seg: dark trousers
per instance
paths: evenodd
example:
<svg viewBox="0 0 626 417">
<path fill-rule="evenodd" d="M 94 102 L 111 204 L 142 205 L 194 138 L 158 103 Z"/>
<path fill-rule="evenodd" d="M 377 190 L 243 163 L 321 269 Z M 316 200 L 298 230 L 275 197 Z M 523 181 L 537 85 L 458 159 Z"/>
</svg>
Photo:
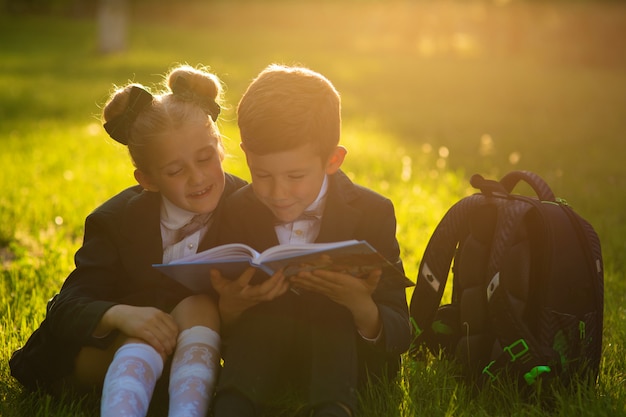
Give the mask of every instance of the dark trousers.
<svg viewBox="0 0 626 417">
<path fill-rule="evenodd" d="M 324 297 L 309 293 L 299 295 L 289 292 L 275 300 L 260 304 L 246 311 L 233 326 L 224 330 L 222 351 L 224 364 L 218 383 L 215 402 L 219 403 L 221 395 L 234 392 L 247 398 L 256 410 L 283 397 L 286 389 L 301 393 L 304 400 L 311 406 L 328 403 L 341 403 L 356 410 L 356 389 L 358 373 L 357 360 L 356 331 L 352 317 L 348 310 Z"/>
</svg>

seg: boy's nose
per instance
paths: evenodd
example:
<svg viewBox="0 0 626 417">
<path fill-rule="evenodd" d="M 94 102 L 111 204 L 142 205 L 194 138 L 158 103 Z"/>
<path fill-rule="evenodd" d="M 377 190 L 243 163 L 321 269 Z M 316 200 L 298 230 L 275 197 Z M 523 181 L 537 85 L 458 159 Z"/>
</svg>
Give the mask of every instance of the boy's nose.
<svg viewBox="0 0 626 417">
<path fill-rule="evenodd" d="M 285 196 L 285 189 L 283 185 L 278 181 L 274 181 L 274 182 L 271 187 L 270 194 L 273 199 L 279 199 Z"/>
</svg>

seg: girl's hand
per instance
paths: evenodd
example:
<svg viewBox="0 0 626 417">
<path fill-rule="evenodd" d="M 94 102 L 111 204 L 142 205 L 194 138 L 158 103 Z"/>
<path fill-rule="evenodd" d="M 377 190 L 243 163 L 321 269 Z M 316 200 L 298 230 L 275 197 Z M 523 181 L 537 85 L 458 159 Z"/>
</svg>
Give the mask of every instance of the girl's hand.
<svg viewBox="0 0 626 417">
<path fill-rule="evenodd" d="M 320 269 L 308 272 L 302 272 L 290 278 L 291 283 L 298 288 L 324 295 L 333 301 L 348 308 L 352 314 L 357 328 L 362 336 L 369 338 L 376 338 L 381 328 L 381 323 L 378 308 L 371 297 L 380 280 L 381 270 L 372 271 L 366 278 L 359 278 L 343 273 Z"/>
<path fill-rule="evenodd" d="M 120 304 L 112 307 L 105 312 L 97 329 L 94 335 L 98 335 L 115 329 L 119 330 L 128 337 L 132 337 L 140 339 L 151 345 L 161 354 L 167 356 L 171 355 L 175 348 L 179 331 L 178 326 L 171 315 L 153 307 L 140 307 Z"/>
<path fill-rule="evenodd" d="M 246 310 L 261 302 L 269 301 L 282 295 L 289 289 L 289 283 L 285 278 L 281 270 L 262 283 L 257 285 L 250 285 L 250 281 L 257 270 L 254 268 L 249 268 L 236 280 L 230 280 L 223 277 L 219 271 L 215 270 L 211 270 L 211 281 L 214 288 L 219 294 L 219 309 L 223 324 L 231 323 L 235 320 Z"/>
</svg>

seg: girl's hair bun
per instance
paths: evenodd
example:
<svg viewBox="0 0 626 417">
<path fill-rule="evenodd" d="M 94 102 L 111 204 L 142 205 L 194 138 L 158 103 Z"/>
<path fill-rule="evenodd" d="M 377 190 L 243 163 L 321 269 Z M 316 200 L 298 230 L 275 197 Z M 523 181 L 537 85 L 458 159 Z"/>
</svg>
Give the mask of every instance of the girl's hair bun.
<svg viewBox="0 0 626 417">
<path fill-rule="evenodd" d="M 133 83 L 115 92 L 112 98 L 105 107 L 103 116 L 106 121 L 103 126 L 111 138 L 124 145 L 128 145 L 131 127 L 138 115 L 143 109 L 152 104 L 154 98 L 150 92 L 142 85 Z"/>
<path fill-rule="evenodd" d="M 222 93 L 222 84 L 218 77 L 208 71 L 191 67 L 187 65 L 183 65 L 172 70 L 167 77 L 167 84 L 173 95 L 185 101 L 189 101 L 198 104 L 213 121 L 216 121 L 221 109 L 219 103 Z"/>
</svg>

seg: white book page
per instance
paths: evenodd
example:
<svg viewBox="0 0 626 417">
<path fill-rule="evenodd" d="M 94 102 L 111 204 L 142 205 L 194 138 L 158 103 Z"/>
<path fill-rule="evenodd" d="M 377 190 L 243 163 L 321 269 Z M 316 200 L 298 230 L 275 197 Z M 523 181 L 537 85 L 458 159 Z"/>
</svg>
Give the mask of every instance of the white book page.
<svg viewBox="0 0 626 417">
<path fill-rule="evenodd" d="M 246 245 L 238 243 L 233 243 L 220 246 L 173 261 L 169 264 L 192 263 L 197 263 L 209 261 L 226 261 L 246 259 L 252 259 L 258 256 L 260 254 L 250 247 Z"/>
<path fill-rule="evenodd" d="M 323 251 L 336 248 L 353 245 L 359 242 L 356 240 L 350 240 L 341 242 L 321 243 L 299 244 L 285 244 L 276 246 L 268 249 L 259 255 L 256 261 L 259 264 L 263 262 L 268 261 L 287 258 L 299 255 Z"/>
</svg>

